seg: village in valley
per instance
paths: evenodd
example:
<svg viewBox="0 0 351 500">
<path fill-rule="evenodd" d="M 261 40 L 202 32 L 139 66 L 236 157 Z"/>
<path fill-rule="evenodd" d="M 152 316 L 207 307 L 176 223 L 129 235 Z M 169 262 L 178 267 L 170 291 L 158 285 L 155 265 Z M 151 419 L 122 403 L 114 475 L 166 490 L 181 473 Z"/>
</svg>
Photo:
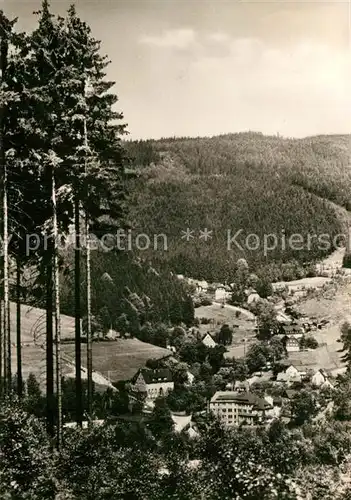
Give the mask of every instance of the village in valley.
<svg viewBox="0 0 351 500">
<path fill-rule="evenodd" d="M 154 410 L 156 401 L 164 400 L 171 411 L 175 432 L 184 432 L 193 438 L 199 435 L 199 424 L 206 415 L 214 414 L 228 427 L 265 425 L 280 417 L 288 424 L 293 417 L 299 398 L 313 397 L 315 401 L 315 418 L 324 418 L 333 408 L 331 395 L 338 383 L 338 376 L 346 371 L 345 354 L 340 338 L 343 323 L 347 321 L 340 297 L 348 304 L 351 291 L 351 281 L 348 269 L 341 266 L 345 249 L 340 248 L 322 265 L 316 266 L 316 276 L 290 282 L 272 283 L 266 297 L 260 297 L 254 287 L 245 288 L 242 302 L 233 301 L 234 284 L 211 283 L 178 275 L 177 277 L 191 292 L 195 308 L 193 324 L 189 327 L 184 324 L 168 328 L 163 346 L 142 341 L 126 331 L 109 330 L 95 335 L 93 345 L 93 380 L 97 394 L 110 393 L 113 408 L 108 414 L 96 405 L 95 424 L 101 424 L 108 418 L 118 421 L 148 421 Z M 24 376 L 35 375 L 40 384 L 44 374 L 43 357 L 45 339 L 40 333 L 43 329 L 42 310 L 23 306 L 24 325 L 22 350 Z M 75 319 L 62 315 L 62 329 L 63 374 L 69 380 L 75 377 L 73 332 Z M 256 278 L 246 270 L 250 283 Z M 86 369 L 83 362 L 82 379 L 86 379 Z M 86 356 L 86 344 L 82 343 L 82 354 Z M 73 426 L 68 417 L 65 427 Z M 246 268 L 246 262 L 242 259 L 240 264 Z"/>
<path fill-rule="evenodd" d="M 287 424 L 296 417 L 299 404 L 303 405 L 303 398 L 312 398 L 315 408 L 314 419 L 326 418 L 327 413 L 333 411 L 332 394 L 338 383 L 338 377 L 346 371 L 345 354 L 340 338 L 343 323 L 348 319 L 340 309 L 341 295 L 347 304 L 351 290 L 350 270 L 342 267 L 344 248 L 340 248 L 323 264 L 316 265 L 316 276 L 290 282 L 273 283 L 267 297 L 261 298 L 253 286 L 244 290 L 244 300 L 239 303 L 232 300 L 235 283 L 229 285 L 177 276 L 191 291 L 195 307 L 193 326 L 179 325 L 169 329 L 167 343 L 162 347 L 140 341 L 129 334 L 110 329 L 107 334 L 97 337 L 93 345 L 93 376 L 96 387 L 124 395 L 128 401 L 124 410 L 116 407 L 109 417 L 122 421 L 148 421 L 154 410 L 156 401 L 164 400 L 170 409 L 176 432 L 184 432 L 193 437 L 198 436 L 199 430 L 197 423 L 210 413 L 216 416 L 228 427 L 266 425 L 280 417 Z M 67 368 L 67 377 L 73 376 L 73 345 L 69 341 L 69 327 L 63 349 L 66 363 L 71 365 L 71 376 Z M 248 266 L 242 258 L 239 265 Z M 256 278 L 247 273 L 251 281 Z M 94 421 L 101 424 L 104 420 Z"/>
<path fill-rule="evenodd" d="M 263 300 L 272 305 L 268 337 L 271 350 L 259 350 L 260 327 L 265 328 L 264 322 L 267 318 L 260 321 L 260 309 L 256 306 L 263 301 L 254 288 L 245 290 L 246 299 L 240 306 L 231 304 L 232 291 L 234 285 L 210 284 L 205 281 L 189 281 L 196 286 L 196 299 L 206 303 L 206 298 L 212 297 L 212 305 L 200 306 L 195 312 L 199 321 L 202 341 L 207 347 L 215 348 L 222 344 L 220 332 L 227 328 L 231 329 L 230 343 L 225 343 L 226 347 L 224 366 L 218 371 L 227 374 L 237 359 L 243 360 L 252 353 L 256 358 L 257 365 L 248 370 L 246 379 L 243 375 L 234 380 L 226 379 L 225 387 L 215 393 L 210 400 L 209 407 L 228 426 L 262 424 L 280 416 L 288 423 L 291 416 L 291 403 L 298 394 L 307 389 L 325 395 L 328 404 L 317 413 L 315 418 L 332 410 L 331 393 L 337 384 L 338 376 L 346 372 L 345 354 L 340 339 L 343 322 L 347 320 L 344 314 L 340 315 L 340 296 L 344 297 L 346 305 L 349 301 L 351 286 L 349 270 L 342 267 L 344 249 L 340 248 L 324 262 L 316 265 L 316 276 L 288 282 L 272 283 L 272 296 Z"/>
</svg>

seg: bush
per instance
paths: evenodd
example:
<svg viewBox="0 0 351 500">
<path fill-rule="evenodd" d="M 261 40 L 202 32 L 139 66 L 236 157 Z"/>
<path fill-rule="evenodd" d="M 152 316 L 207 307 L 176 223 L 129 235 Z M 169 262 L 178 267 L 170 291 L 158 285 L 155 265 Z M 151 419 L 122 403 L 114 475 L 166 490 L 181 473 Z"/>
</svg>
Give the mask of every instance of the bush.
<svg viewBox="0 0 351 500">
<path fill-rule="evenodd" d="M 13 403 L 11 407 L 3 406 L 0 411 L 0 476 L 3 489 L 10 493 L 13 499 L 52 500 L 58 492 L 58 485 L 54 474 L 55 458 L 51 451 L 48 437 L 40 421 L 33 416 L 29 415 Z"/>
<path fill-rule="evenodd" d="M 207 306 L 212 305 L 212 301 L 209 297 L 205 296 L 204 296 L 200 298 L 200 302 L 202 306 Z"/>
<path fill-rule="evenodd" d="M 303 348 L 310 349 L 314 349 L 318 348 L 318 342 L 313 336 L 309 335 L 310 336 L 303 337 L 301 340 L 301 347 Z"/>
<path fill-rule="evenodd" d="M 211 322 L 210 318 L 207 318 L 203 317 L 200 319 L 200 323 L 204 325 L 206 325 L 210 323 Z"/>
</svg>

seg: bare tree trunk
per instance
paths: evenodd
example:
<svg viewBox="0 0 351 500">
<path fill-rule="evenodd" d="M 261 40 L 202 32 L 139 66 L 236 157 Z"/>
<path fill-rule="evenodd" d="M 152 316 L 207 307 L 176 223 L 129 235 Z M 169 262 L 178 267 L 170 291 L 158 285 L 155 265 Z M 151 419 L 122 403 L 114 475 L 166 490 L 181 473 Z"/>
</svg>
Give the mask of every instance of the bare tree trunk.
<svg viewBox="0 0 351 500">
<path fill-rule="evenodd" d="M 52 287 L 53 262 L 52 258 L 53 248 L 52 241 L 49 239 L 47 251 L 46 274 L 46 407 L 47 429 L 49 435 L 53 437 L 54 435 L 54 376 L 53 357 L 53 292 Z"/>
<path fill-rule="evenodd" d="M 80 262 L 81 252 L 80 223 L 80 206 L 78 189 L 77 187 L 75 195 L 75 275 L 75 364 L 76 386 L 76 421 L 78 426 L 82 427 L 83 415 L 82 392 L 81 360 L 81 295 L 80 291 L 81 283 Z"/>
<path fill-rule="evenodd" d="M 92 341 L 91 318 L 91 269 L 90 252 L 89 229 L 89 224 L 88 215 L 86 215 L 86 239 L 87 237 L 86 246 L 86 263 L 87 297 L 87 367 L 88 389 L 88 414 L 90 418 L 92 417 L 93 395 L 92 367 Z"/>
<path fill-rule="evenodd" d="M 10 308 L 11 306 L 9 298 L 9 259 L 8 261 L 8 266 L 7 264 L 8 274 L 8 304 L 6 312 L 7 312 L 7 359 L 8 357 L 7 366 L 8 391 L 9 398 L 10 396 L 11 398 L 13 386 L 12 385 L 12 369 L 11 348 L 12 344 L 11 343 L 11 319 Z"/>
<path fill-rule="evenodd" d="M 3 325 L 3 306 L 2 291 L 2 287 L 1 285 L 1 289 L 0 310 L 0 398 L 2 398 L 4 394 L 4 383 L 3 364 L 3 330 L 4 332 Z"/>
<path fill-rule="evenodd" d="M 60 308 L 60 296 L 59 273 L 58 250 L 58 238 L 57 215 L 56 197 L 55 174 L 52 170 L 52 198 L 53 220 L 54 259 L 53 272 L 54 291 L 55 313 L 55 334 L 56 356 L 56 388 L 57 410 L 57 446 L 60 450 L 62 443 L 62 398 L 61 379 L 62 375 L 61 364 L 61 331 Z"/>
<path fill-rule="evenodd" d="M 88 410 L 89 422 L 92 417 L 93 395 L 92 366 L 92 340 L 91 317 L 91 271 L 90 248 L 90 240 L 89 215 L 86 210 L 85 217 L 86 249 L 86 281 L 87 303 L 87 369 L 88 391 Z M 88 146 L 87 127 L 86 118 L 84 121 L 84 143 L 86 150 Z M 88 200 L 89 194 L 89 187 L 87 182 L 86 194 Z M 87 173 L 87 159 L 85 155 L 85 173 Z"/>
<path fill-rule="evenodd" d="M 11 387 L 11 358 L 9 352 L 11 356 L 11 347 L 9 335 L 9 323 L 8 319 L 9 301 L 9 288 L 8 265 L 9 265 L 8 258 L 8 208 L 7 185 L 7 171 L 5 159 L 3 156 L 3 276 L 4 298 L 4 322 L 3 320 L 4 330 L 3 334 L 4 338 L 4 365 L 5 387 L 5 392 L 9 394 Z"/>
<path fill-rule="evenodd" d="M 55 408 L 54 385 L 54 343 L 53 320 L 54 313 L 53 296 L 53 276 L 54 254 L 54 243 L 51 238 L 48 238 L 46 253 L 46 335 L 46 421 L 48 434 L 53 438 L 55 434 Z M 52 182 L 53 173 L 48 171 L 47 183 Z"/>
<path fill-rule="evenodd" d="M 16 337 L 17 359 L 17 393 L 19 398 L 21 398 L 23 394 L 22 364 L 21 334 L 21 269 L 20 260 L 17 256 L 16 265 Z"/>
<path fill-rule="evenodd" d="M 3 326 L 3 338 L 4 372 L 4 392 L 9 394 L 11 390 L 11 357 L 9 357 L 9 351 L 11 355 L 11 346 L 9 332 L 8 316 L 9 304 L 9 289 L 8 266 L 8 215 L 7 168 L 5 156 L 4 135 L 4 124 L 5 104 L 3 103 L 0 109 L 0 158 L 1 164 L 2 186 L 3 235 L 3 283 L 4 303 Z M 0 52 L 0 80 L 2 84 L 5 76 L 7 66 L 8 42 L 6 30 L 8 22 L 0 12 L 0 19 L 1 23 L 0 28 L 1 41 Z"/>
<path fill-rule="evenodd" d="M 3 255 L 4 245 L 2 241 L 1 256 L 0 255 L 1 269 L 0 273 L 1 277 L 1 291 L 0 314 L 1 316 L 0 327 L 0 387 L 1 397 L 5 395 L 6 391 L 6 366 L 5 362 L 6 342 L 4 326 L 4 320 L 3 309 L 4 305 L 3 300 L 4 284 L 3 277 L 4 262 Z M 4 26 L 4 20 L 2 15 L 0 13 L 0 23 L 1 21 L 0 30 L 1 41 L 0 54 L 0 83 L 2 84 L 6 64 L 4 60 L 3 54 L 7 52 L 7 43 L 5 39 Z M 1 163 L 0 168 L 0 175 L 3 176 L 5 166 L 4 135 L 4 130 L 3 119 L 5 110 L 3 103 L 0 108 L 0 159 Z M 3 196 L 4 190 L 3 181 L 3 177 L 1 179 L 1 192 L 2 200 L 0 209 L 1 213 L 1 234 L 4 235 L 3 222 L 4 218 L 3 211 Z"/>
</svg>

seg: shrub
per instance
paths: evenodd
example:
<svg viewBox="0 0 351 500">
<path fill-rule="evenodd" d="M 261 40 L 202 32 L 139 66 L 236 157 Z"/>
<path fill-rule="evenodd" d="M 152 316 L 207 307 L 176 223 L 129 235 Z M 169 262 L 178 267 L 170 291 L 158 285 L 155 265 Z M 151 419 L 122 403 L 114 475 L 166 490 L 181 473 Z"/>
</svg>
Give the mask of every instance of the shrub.
<svg viewBox="0 0 351 500">
<path fill-rule="evenodd" d="M 50 449 L 50 443 L 47 435 L 40 421 L 33 416 L 29 415 L 13 403 L 11 407 L 3 406 L 0 411 L 0 472 L 2 487 L 11 494 L 11 498 L 38 500 L 54 499 L 58 487 L 54 472 L 55 458 Z"/>
<path fill-rule="evenodd" d="M 313 336 L 309 335 L 307 336 L 302 338 L 301 341 L 301 347 L 303 348 L 310 349 L 314 349 L 318 348 L 318 342 Z"/>
</svg>

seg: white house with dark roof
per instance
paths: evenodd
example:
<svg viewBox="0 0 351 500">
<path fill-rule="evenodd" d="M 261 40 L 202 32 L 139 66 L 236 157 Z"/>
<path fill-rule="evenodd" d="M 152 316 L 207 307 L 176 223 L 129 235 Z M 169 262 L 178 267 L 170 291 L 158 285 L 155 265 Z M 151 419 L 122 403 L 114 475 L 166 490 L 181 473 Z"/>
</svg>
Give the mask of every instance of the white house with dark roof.
<svg viewBox="0 0 351 500">
<path fill-rule="evenodd" d="M 285 338 L 285 342 L 286 350 L 288 353 L 291 352 L 296 352 L 300 351 L 300 340 L 294 336 L 286 336 Z"/>
<path fill-rule="evenodd" d="M 174 384 L 171 371 L 167 368 L 153 370 L 145 368 L 141 368 L 136 374 L 131 381 L 133 390 L 137 392 L 146 394 L 146 398 L 149 400 L 156 400 L 160 396 L 166 396 L 170 391 L 174 390 Z"/>
<path fill-rule="evenodd" d="M 292 364 L 291 364 L 285 368 L 282 372 L 278 373 L 277 378 L 276 380 L 281 382 L 292 383 L 297 382 L 301 382 L 306 373 L 305 371 L 300 371 L 297 367 Z"/>
<path fill-rule="evenodd" d="M 213 348 L 214 347 L 218 344 L 216 342 L 210 333 L 206 333 L 202 339 L 202 343 L 207 347 Z"/>
<path fill-rule="evenodd" d="M 327 372 L 323 369 L 318 369 L 312 377 L 311 382 L 313 386 L 323 388 L 333 388 L 333 384 L 330 381 Z"/>
</svg>

